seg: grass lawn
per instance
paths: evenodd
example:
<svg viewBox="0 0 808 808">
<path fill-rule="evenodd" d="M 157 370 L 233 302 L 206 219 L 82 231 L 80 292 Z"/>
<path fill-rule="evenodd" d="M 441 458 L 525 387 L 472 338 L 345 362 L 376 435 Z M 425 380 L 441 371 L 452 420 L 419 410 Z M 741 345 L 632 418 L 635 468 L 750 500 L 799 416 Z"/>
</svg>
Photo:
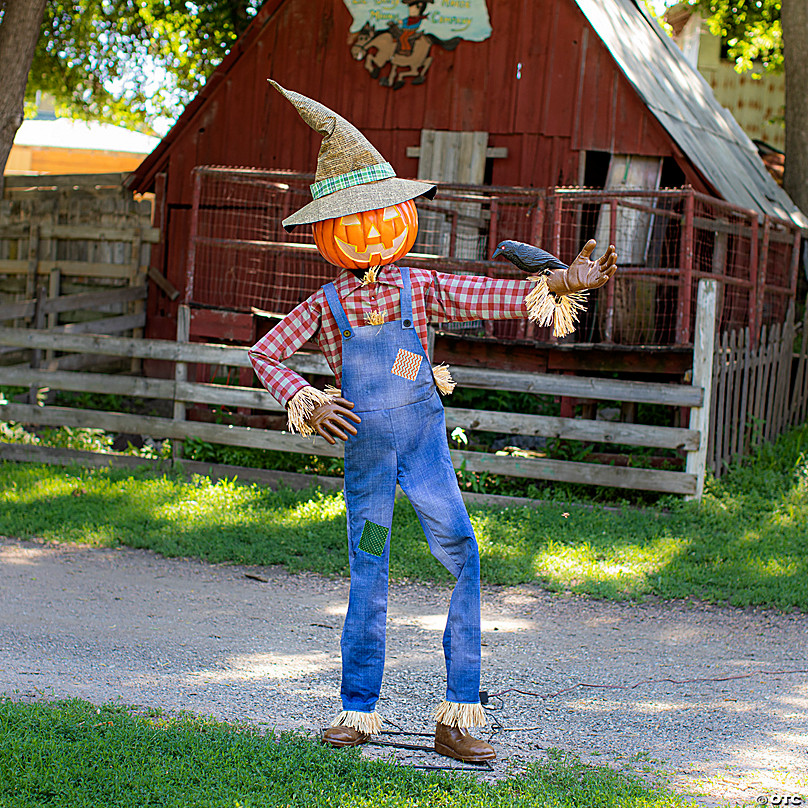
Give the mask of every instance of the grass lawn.
<svg viewBox="0 0 808 808">
<path fill-rule="evenodd" d="M 160 715 L 138 716 L 120 707 L 98 707 L 79 700 L 27 705 L 0 698 L 0 806 L 78 808 L 159 806 L 163 808 L 294 806 L 305 808 L 324 806 L 421 806 L 506 807 L 528 806 L 606 808 L 685 808 L 685 800 L 630 776 L 604 767 L 585 766 L 575 759 L 554 752 L 547 763 L 531 765 L 526 772 L 494 784 L 480 782 L 475 774 L 445 775 L 421 772 L 382 761 L 366 761 L 357 750 L 332 751 L 298 734 L 262 735 L 253 729 L 190 718 L 170 719 Z"/>
<path fill-rule="evenodd" d="M 801 426 L 719 481 L 709 481 L 701 505 L 667 497 L 654 507 L 617 513 L 599 507 L 579 508 L 558 501 L 535 508 L 472 508 L 471 513 L 481 551 L 483 582 L 491 584 L 538 583 L 551 590 L 577 592 L 605 598 L 693 598 L 736 605 L 808 610 L 808 425 Z M 283 565 L 293 571 L 306 569 L 326 574 L 347 575 L 344 502 L 341 493 L 279 491 L 227 481 L 215 483 L 201 476 L 190 481 L 145 470 L 139 473 L 7 463 L 0 464 L 0 534 L 107 546 L 125 545 L 150 549 L 168 556 L 193 556 L 212 562 Z M 396 505 L 392 534 L 391 576 L 428 581 L 449 581 L 449 576 L 430 555 L 414 511 L 404 499 Z"/>
</svg>

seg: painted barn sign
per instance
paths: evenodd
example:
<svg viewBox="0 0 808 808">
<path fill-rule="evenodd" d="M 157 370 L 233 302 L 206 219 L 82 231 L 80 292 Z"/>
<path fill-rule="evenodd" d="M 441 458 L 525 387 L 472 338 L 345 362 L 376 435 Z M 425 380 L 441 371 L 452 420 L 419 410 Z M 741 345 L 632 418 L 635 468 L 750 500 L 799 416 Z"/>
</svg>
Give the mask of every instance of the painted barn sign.
<svg viewBox="0 0 808 808">
<path fill-rule="evenodd" d="M 462 39 L 478 42 L 487 39 L 492 31 L 485 0 L 344 0 L 353 20 L 350 29 L 349 44 L 353 58 L 362 62 L 373 79 L 378 78 L 380 85 L 396 89 L 402 87 L 409 78 L 414 85 L 423 83 L 433 59 L 433 45 L 452 51 Z"/>
</svg>

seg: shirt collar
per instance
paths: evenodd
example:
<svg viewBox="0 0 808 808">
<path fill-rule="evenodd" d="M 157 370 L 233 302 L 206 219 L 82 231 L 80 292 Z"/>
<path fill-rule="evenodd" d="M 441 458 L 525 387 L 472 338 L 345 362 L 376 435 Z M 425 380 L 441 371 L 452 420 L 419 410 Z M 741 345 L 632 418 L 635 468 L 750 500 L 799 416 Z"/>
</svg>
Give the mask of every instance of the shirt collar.
<svg viewBox="0 0 808 808">
<path fill-rule="evenodd" d="M 333 281 L 334 285 L 339 296 L 344 299 L 361 287 L 361 281 L 352 273 L 348 269 L 343 269 Z M 389 264 L 380 268 L 377 272 L 377 283 L 389 285 L 403 288 L 403 283 L 401 277 L 400 271 L 396 264 Z"/>
</svg>

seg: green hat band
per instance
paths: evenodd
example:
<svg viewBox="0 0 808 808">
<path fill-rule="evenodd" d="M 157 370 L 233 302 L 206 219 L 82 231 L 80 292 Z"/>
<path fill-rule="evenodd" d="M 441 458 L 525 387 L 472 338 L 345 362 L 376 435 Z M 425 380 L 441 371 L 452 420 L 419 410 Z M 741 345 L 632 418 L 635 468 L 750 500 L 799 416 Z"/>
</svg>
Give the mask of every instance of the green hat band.
<svg viewBox="0 0 808 808">
<path fill-rule="evenodd" d="M 331 193 L 358 185 L 395 177 L 396 175 L 391 165 L 386 162 L 363 167 L 356 170 L 324 179 L 315 183 L 310 186 L 312 197 L 316 200 Z"/>
</svg>

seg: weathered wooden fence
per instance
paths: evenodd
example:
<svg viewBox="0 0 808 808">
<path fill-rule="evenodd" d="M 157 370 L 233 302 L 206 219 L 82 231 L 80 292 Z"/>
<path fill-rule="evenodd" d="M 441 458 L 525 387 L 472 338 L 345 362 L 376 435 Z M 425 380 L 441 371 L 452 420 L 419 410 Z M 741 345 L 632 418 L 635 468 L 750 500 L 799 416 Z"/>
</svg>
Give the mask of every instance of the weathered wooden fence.
<svg viewBox="0 0 808 808">
<path fill-rule="evenodd" d="M 145 324 L 146 280 L 150 246 L 158 241 L 159 232 L 151 226 L 151 202 L 134 200 L 122 187 L 122 174 L 6 177 L 4 198 L 0 201 L 0 324 L 78 334 L 87 333 L 140 335 Z M 0 362 L 30 361 L 36 366 L 44 359 L 40 354 L 22 355 L 16 347 L 0 347 Z M 56 367 L 69 368 L 92 365 L 98 358 L 74 356 L 56 360 Z M 54 361 L 50 351 L 47 360 Z"/>
<path fill-rule="evenodd" d="M 266 392 L 258 388 L 188 382 L 180 371 L 173 380 L 25 367 L 0 367 L 0 384 L 165 399 L 174 402 L 174 418 L 19 403 L 0 404 L 0 419 L 44 426 L 90 427 L 182 441 L 191 437 L 212 443 L 340 457 L 342 448 L 284 432 L 185 420 L 185 404 L 190 402 L 282 413 L 282 407 Z M 680 450 L 694 455 L 702 443 L 699 432 L 693 429 L 453 408 L 448 400 L 446 412 L 447 426 L 480 431 Z M 456 466 L 468 471 L 694 495 L 700 490 L 699 470 L 694 466 L 683 472 L 534 457 L 504 456 L 491 452 L 456 450 L 451 453 Z M 703 409 L 704 391 L 698 382 L 694 385 L 662 384 L 547 374 L 531 374 L 458 367 L 452 369 L 458 384 L 474 388 L 518 391 L 551 396 L 567 396 L 610 401 L 629 401 Z M 207 344 L 59 333 L 28 329 L 0 328 L 0 344 L 16 348 L 174 361 L 179 372 L 187 362 L 241 369 L 249 365 L 246 349 Z M 302 373 L 330 375 L 322 356 L 298 354 L 286 363 Z M 0 444 L 0 456 L 19 459 L 19 447 Z M 48 450 L 25 446 L 27 458 L 48 457 Z"/>
<path fill-rule="evenodd" d="M 801 350 L 794 365 L 794 328 L 793 314 L 782 329 L 777 325 L 753 347 L 735 333 L 716 338 L 717 281 L 703 280 L 699 284 L 691 384 L 667 384 L 462 367 L 452 368 L 457 383 L 465 387 L 609 401 L 658 404 L 691 410 L 689 428 L 659 426 L 459 408 L 446 399 L 446 426 L 483 432 L 674 450 L 685 455 L 685 471 L 462 450 L 451 452 L 456 468 L 508 476 L 667 492 L 700 498 L 707 468 L 720 474 L 728 463 L 765 440 L 772 440 L 787 426 L 804 420 L 808 406 L 808 314 L 801 327 Z M 253 387 L 187 381 L 186 366 L 196 364 L 232 369 L 250 368 L 246 348 L 178 341 L 154 340 L 28 328 L 0 328 L 0 346 L 34 352 L 53 352 L 51 363 L 0 367 L 0 385 L 106 394 L 162 400 L 173 403 L 173 418 L 55 406 L 11 401 L 0 405 L 0 420 L 43 426 L 90 428 L 183 441 L 192 437 L 210 443 L 338 457 L 343 448 L 280 431 L 186 420 L 186 405 L 193 403 L 283 413 L 281 406 L 264 390 Z M 172 361 L 176 369 L 174 379 L 68 371 L 58 354 Z M 38 446 L 0 444 L 0 458 L 101 464 L 139 461 L 106 455 L 95 457 Z M 186 467 L 219 475 L 237 473 L 244 479 L 300 481 L 300 476 L 182 461 Z M 327 376 L 331 374 L 321 355 L 300 353 L 286 363 L 303 374 Z M 180 320 L 189 320 L 187 306 L 180 306 Z"/>
<path fill-rule="evenodd" d="M 753 343 L 748 329 L 724 332 L 716 344 L 712 386 L 711 423 L 707 466 L 717 476 L 721 476 L 731 465 L 765 442 L 772 442 L 788 428 L 803 422 L 808 418 L 808 299 L 802 324 L 795 328 L 794 305 L 789 308 L 785 322 L 768 329 L 764 325 L 758 343 Z M 795 338 L 799 347 L 795 353 Z"/>
</svg>

